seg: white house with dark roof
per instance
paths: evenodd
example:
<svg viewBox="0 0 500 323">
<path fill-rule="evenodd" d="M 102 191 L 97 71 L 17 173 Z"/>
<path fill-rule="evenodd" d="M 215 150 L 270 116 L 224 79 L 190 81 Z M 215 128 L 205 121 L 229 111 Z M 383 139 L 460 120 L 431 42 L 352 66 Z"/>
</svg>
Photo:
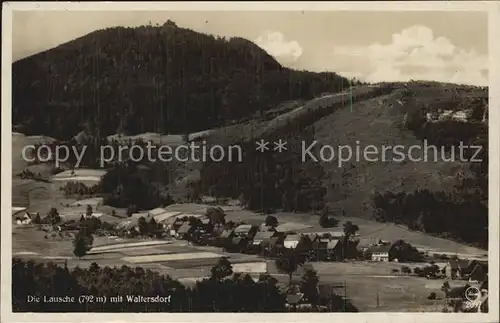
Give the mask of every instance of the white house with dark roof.
<svg viewBox="0 0 500 323">
<path fill-rule="evenodd" d="M 16 223 L 19 225 L 26 225 L 31 223 L 32 222 L 32 218 L 34 218 L 35 217 L 27 212 L 26 211 L 23 215 L 16 217 Z"/>
<path fill-rule="evenodd" d="M 371 260 L 374 261 L 381 261 L 388 262 L 389 260 L 389 253 L 393 245 L 389 244 L 384 244 L 386 245 L 379 245 L 370 247 L 367 251 L 371 254 Z"/>
<path fill-rule="evenodd" d="M 294 234 L 292 235 L 287 235 L 284 241 L 284 247 L 290 249 L 295 249 L 299 243 L 301 235 Z"/>
</svg>

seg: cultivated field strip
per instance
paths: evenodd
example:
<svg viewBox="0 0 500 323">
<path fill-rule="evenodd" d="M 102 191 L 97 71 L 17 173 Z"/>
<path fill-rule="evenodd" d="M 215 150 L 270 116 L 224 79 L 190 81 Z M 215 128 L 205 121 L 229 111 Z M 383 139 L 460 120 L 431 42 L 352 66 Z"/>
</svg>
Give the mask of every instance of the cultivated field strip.
<svg viewBox="0 0 500 323">
<path fill-rule="evenodd" d="M 126 256 L 137 256 L 146 255 L 169 254 L 174 254 L 194 252 L 192 248 L 179 246 L 168 246 L 168 250 L 165 248 L 153 248 L 149 246 L 147 247 L 137 247 L 122 249 L 117 251 Z"/>
<path fill-rule="evenodd" d="M 145 256 L 135 256 L 125 257 L 121 260 L 131 263 L 145 263 L 160 262 L 181 260 L 202 259 L 220 258 L 222 255 L 214 253 L 208 252 L 196 252 L 192 253 L 168 254 L 151 255 Z"/>
<path fill-rule="evenodd" d="M 123 243 L 107 245 L 92 248 L 91 252 L 96 252 L 107 251 L 111 250 L 120 251 L 117 249 L 129 248 L 138 247 L 149 246 L 153 246 L 170 244 L 173 242 L 169 241 L 142 241 L 144 242 Z"/>
</svg>

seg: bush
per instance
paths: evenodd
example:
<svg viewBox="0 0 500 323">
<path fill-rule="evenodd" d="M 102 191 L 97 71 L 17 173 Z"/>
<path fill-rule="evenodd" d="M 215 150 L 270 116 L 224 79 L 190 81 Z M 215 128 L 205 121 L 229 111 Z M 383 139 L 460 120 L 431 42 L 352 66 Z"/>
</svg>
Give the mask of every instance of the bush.
<svg viewBox="0 0 500 323">
<path fill-rule="evenodd" d="M 429 296 L 427 298 L 430 300 L 435 300 L 436 298 L 436 294 L 435 292 L 431 292 Z"/>
<path fill-rule="evenodd" d="M 265 220 L 265 224 L 266 226 L 275 227 L 278 225 L 278 220 L 275 216 L 269 215 L 268 215 Z"/>
</svg>

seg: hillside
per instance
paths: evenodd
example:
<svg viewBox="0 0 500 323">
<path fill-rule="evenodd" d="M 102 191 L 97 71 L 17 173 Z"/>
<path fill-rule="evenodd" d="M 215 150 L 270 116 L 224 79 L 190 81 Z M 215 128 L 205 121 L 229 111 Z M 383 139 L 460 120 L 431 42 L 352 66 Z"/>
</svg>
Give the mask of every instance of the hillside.
<svg viewBox="0 0 500 323">
<path fill-rule="evenodd" d="M 239 144 L 244 152 L 243 162 L 185 162 L 167 163 L 141 161 L 142 169 L 133 163 L 116 164 L 113 160 L 105 166 L 110 169 L 95 193 L 105 196 L 106 204 L 121 208 L 151 208 L 174 199 L 196 201 L 203 194 L 241 199 L 248 209 L 268 213 L 279 211 L 340 216 L 344 215 L 398 224 L 408 228 L 485 247 L 487 242 L 488 149 L 480 151 L 484 162 L 444 161 L 460 143 L 488 147 L 488 92 L 486 88 L 430 82 L 388 83 L 366 85 L 356 84 L 347 92 L 348 80 L 333 73 L 314 73 L 291 70 L 283 67 L 255 44 L 240 38 L 228 40 L 198 33 L 168 22 L 161 27 L 113 28 L 97 31 L 55 48 L 13 63 L 14 106 L 13 119 L 20 132 L 48 136 L 63 140 L 82 134 L 74 145 L 88 145 L 82 167 L 99 168 L 97 146 L 118 143 L 117 138 L 136 140 L 136 144 L 145 145 L 148 140 L 176 146 L 188 139 L 222 145 Z M 434 160 L 416 162 L 411 160 L 391 161 L 391 154 L 376 162 L 363 159 L 346 161 L 339 165 L 338 156 L 327 163 L 301 157 L 301 144 L 318 143 L 312 153 L 318 157 L 320 145 L 360 147 L 375 146 L 380 159 L 384 146 L 402 145 L 404 153 L 414 145 L 422 146 L 424 140 L 439 147 Z M 255 142 L 260 139 L 272 142 L 283 138 L 288 144 L 286 152 L 255 152 Z M 422 157 L 422 150 L 417 150 L 411 157 Z"/>
<path fill-rule="evenodd" d="M 275 108 L 282 102 L 297 99 L 310 99 L 325 92 L 337 92 L 348 86 L 348 80 L 333 73 L 316 73 L 291 70 L 283 67 L 273 58 L 252 42 L 240 38 L 224 39 L 178 27 L 170 20 L 162 26 L 144 26 L 136 28 L 119 27 L 96 31 L 47 51 L 19 60 L 13 64 L 13 123 L 19 125 L 19 131 L 27 134 L 46 135 L 62 140 L 70 138 L 83 129 L 104 137 L 118 133 L 129 135 L 148 132 L 168 134 L 185 134 L 225 125 L 238 120 L 247 120 Z"/>
<path fill-rule="evenodd" d="M 244 163 L 204 163 L 201 172 L 201 190 L 217 195 L 243 198 L 249 207 L 257 210 L 282 209 L 286 211 L 312 211 L 387 221 L 406 225 L 413 230 L 420 230 L 486 246 L 487 242 L 487 157 L 488 138 L 487 123 L 487 89 L 436 83 L 413 82 L 408 84 L 384 84 L 376 86 L 360 86 L 353 88 L 353 106 L 346 105 L 348 93 L 322 97 L 307 102 L 298 109 L 260 126 L 241 125 L 240 130 L 232 129 L 227 134 L 240 134 L 229 142 L 222 136 L 224 129 L 213 133 L 215 143 L 241 143 L 245 148 Z M 378 151 L 377 162 L 355 157 L 339 165 L 338 156 L 331 161 L 301 160 L 300 141 L 305 141 L 307 146 L 315 140 L 319 142 L 311 152 L 318 157 L 321 145 L 336 147 L 348 145 L 354 153 L 357 146 L 362 153 L 365 146 L 374 145 Z M 401 145 L 405 153 L 413 146 L 423 147 L 423 140 L 438 147 L 436 155 L 429 154 L 428 161 L 392 160 L 390 151 L 381 160 L 383 147 Z M 289 143 L 287 152 L 256 153 L 253 147 L 260 137 L 272 142 L 282 138 Z M 481 145 L 486 148 L 481 151 L 482 163 L 473 163 L 459 160 L 458 146 L 462 142 L 466 145 Z M 426 157 L 422 150 L 414 150 L 411 155 L 413 159 Z M 457 149 L 454 161 L 444 160 L 451 157 L 452 149 Z M 465 151 L 465 157 L 471 158 L 470 152 Z M 463 116 L 454 120 L 453 115 Z"/>
</svg>

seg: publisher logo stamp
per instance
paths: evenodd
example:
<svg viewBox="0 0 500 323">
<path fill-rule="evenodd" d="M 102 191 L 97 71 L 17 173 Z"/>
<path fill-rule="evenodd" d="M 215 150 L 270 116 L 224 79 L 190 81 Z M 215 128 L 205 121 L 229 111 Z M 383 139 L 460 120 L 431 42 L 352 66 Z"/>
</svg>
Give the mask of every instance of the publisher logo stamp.
<svg viewBox="0 0 500 323">
<path fill-rule="evenodd" d="M 480 299 L 481 293 L 480 289 L 478 287 L 474 286 L 471 286 L 467 288 L 465 292 L 465 297 L 468 301 L 472 302 L 476 302 Z"/>
</svg>

